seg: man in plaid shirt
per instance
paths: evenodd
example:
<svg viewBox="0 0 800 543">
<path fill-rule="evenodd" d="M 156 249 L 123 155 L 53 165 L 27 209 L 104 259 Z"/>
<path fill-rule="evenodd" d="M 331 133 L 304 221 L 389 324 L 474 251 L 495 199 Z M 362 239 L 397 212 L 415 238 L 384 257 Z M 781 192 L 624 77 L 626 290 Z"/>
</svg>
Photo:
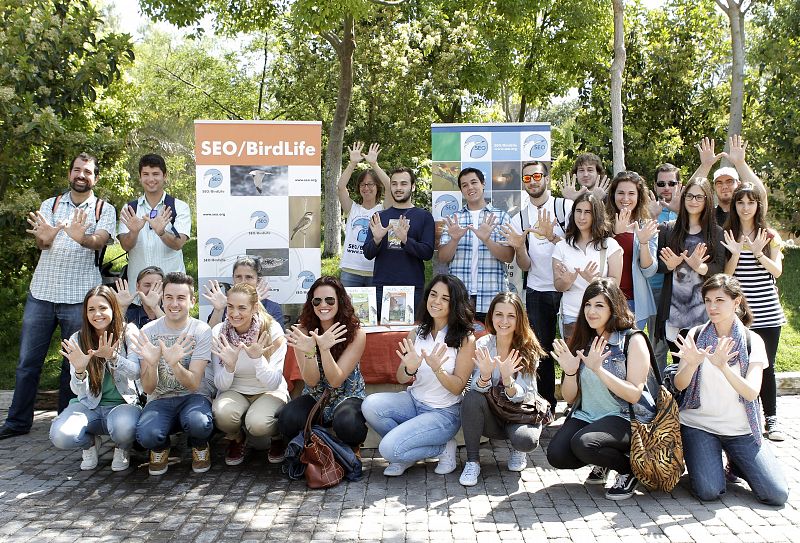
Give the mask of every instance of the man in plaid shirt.
<svg viewBox="0 0 800 543">
<path fill-rule="evenodd" d="M 107 244 L 116 225 L 116 213 L 112 204 L 103 204 L 97 221 L 98 200 L 93 193 L 99 171 L 96 158 L 86 153 L 82 153 L 73 159 L 69 173 L 69 191 L 59 197 L 45 200 L 38 211 L 30 213 L 28 220 L 31 227 L 27 232 L 34 235 L 37 246 L 42 252 L 31 282 L 24 311 L 14 395 L 5 423 L 0 429 L 0 439 L 27 434 L 32 426 L 34 404 L 42 368 L 56 325 L 60 326 L 61 338 L 68 338 L 82 327 L 82 304 L 87 291 L 102 282 L 101 275 L 95 263 L 95 253 Z M 59 402 L 59 412 L 65 408 L 73 395 L 69 386 L 70 375 L 68 361 L 62 360 Z"/>
<path fill-rule="evenodd" d="M 458 177 L 459 188 L 467 204 L 459 211 L 445 219 L 445 227 L 441 237 L 439 249 L 439 262 L 449 263 L 449 272 L 462 280 L 471 296 L 478 320 L 484 321 L 491 301 L 497 293 L 509 290 L 506 263 L 511 262 L 514 257 L 514 248 L 499 243 L 505 240 L 498 227 L 509 224 L 510 218 L 505 211 L 487 204 L 484 198 L 485 180 L 483 172 L 478 169 L 469 167 L 462 170 Z"/>
</svg>

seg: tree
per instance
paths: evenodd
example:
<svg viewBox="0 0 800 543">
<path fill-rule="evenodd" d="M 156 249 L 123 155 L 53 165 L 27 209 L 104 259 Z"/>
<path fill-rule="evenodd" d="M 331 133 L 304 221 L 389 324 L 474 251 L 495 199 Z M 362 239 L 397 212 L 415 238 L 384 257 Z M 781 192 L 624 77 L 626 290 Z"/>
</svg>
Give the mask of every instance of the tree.
<svg viewBox="0 0 800 543">
<path fill-rule="evenodd" d="M 622 96 L 623 74 L 625 68 L 626 56 L 624 22 L 624 0 L 612 0 L 614 17 L 614 55 L 611 67 L 611 105 L 613 160 L 613 170 L 615 174 L 625 170 L 625 159 L 623 125 L 623 115 Z"/>
<path fill-rule="evenodd" d="M 730 23 L 731 53 L 732 64 L 731 73 L 730 98 L 730 114 L 728 126 L 728 137 L 742 133 L 744 93 L 745 59 L 745 16 L 753 4 L 752 0 L 715 0 L 716 4 L 726 13 Z"/>
</svg>

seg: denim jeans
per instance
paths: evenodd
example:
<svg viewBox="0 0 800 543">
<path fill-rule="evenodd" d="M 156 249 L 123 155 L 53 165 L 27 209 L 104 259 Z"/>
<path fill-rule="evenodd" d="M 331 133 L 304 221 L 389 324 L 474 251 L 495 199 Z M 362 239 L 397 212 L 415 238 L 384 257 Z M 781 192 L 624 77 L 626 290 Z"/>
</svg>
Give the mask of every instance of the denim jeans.
<svg viewBox="0 0 800 543">
<path fill-rule="evenodd" d="M 168 447 L 170 434 L 182 431 L 188 435 L 189 446 L 201 448 L 206 446 L 213 430 L 213 422 L 211 401 L 205 396 L 198 394 L 189 394 L 181 396 L 156 399 L 147 403 L 144 408 L 136 428 L 136 439 L 145 449 L 162 450 Z"/>
<path fill-rule="evenodd" d="M 541 292 L 526 288 L 526 310 L 532 328 L 546 354 L 540 361 L 537 372 L 537 384 L 538 392 L 550 403 L 553 410 L 555 412 L 557 402 L 555 396 L 555 373 L 554 362 L 549 354 L 552 349 L 558 325 L 558 318 L 562 293 L 555 291 L 547 291 Z"/>
<path fill-rule="evenodd" d="M 24 311 L 20 342 L 20 347 L 14 394 L 5 424 L 8 428 L 27 433 L 32 426 L 34 405 L 44 361 L 55 329 L 59 325 L 62 339 L 67 339 L 82 327 L 82 304 L 60 304 L 39 300 L 28 293 Z M 59 392 L 58 411 L 63 411 L 74 396 L 69 385 L 70 378 L 69 365 L 66 359 L 62 359 Z"/>
<path fill-rule="evenodd" d="M 368 423 L 382 438 L 379 447 L 380 454 L 389 462 L 411 463 L 427 458 L 440 456 L 446 443 L 455 436 L 461 426 L 460 403 L 444 408 L 432 408 L 414 399 L 409 391 L 395 393 L 377 393 L 369 395 L 362 404 L 362 411 Z"/>
<path fill-rule="evenodd" d="M 109 435 L 117 448 L 129 450 L 134 442 L 136 428 L 142 409 L 136 405 L 122 404 L 114 406 L 99 406 L 93 410 L 79 402 L 71 403 L 52 423 L 49 436 L 51 441 L 56 448 L 63 449 L 88 449 L 94 444 L 94 436 L 101 435 Z"/>
<path fill-rule="evenodd" d="M 725 471 L 722 462 L 723 449 L 736 473 L 747 481 L 758 501 L 770 505 L 782 505 L 788 500 L 788 485 L 779 463 L 767 442 L 763 440 L 759 447 L 752 435 L 730 436 L 721 436 L 681 424 L 681 430 L 685 460 L 693 491 L 700 500 L 715 500 L 725 493 L 726 487 Z"/>
<path fill-rule="evenodd" d="M 348 287 L 368 287 L 372 286 L 372 276 L 364 276 L 349 272 L 342 269 L 340 272 L 340 280 L 343 286 Z"/>
</svg>

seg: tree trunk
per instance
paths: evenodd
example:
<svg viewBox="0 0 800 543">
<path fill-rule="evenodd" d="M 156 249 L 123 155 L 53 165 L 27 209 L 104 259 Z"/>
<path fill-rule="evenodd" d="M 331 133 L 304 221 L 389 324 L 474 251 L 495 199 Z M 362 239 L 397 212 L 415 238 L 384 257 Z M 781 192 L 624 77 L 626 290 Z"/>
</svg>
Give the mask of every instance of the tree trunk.
<svg viewBox="0 0 800 543">
<path fill-rule="evenodd" d="M 614 25 L 614 56 L 611 67 L 611 78 L 610 91 L 612 126 L 612 142 L 613 168 L 614 174 L 625 170 L 625 159 L 623 125 L 622 95 L 623 75 L 626 59 L 626 53 L 624 41 L 624 0 L 612 0 Z"/>
<path fill-rule="evenodd" d="M 330 257 L 339 254 L 341 243 L 341 210 L 337 195 L 337 182 L 341 172 L 341 162 L 343 141 L 353 89 L 353 56 L 355 47 L 354 34 L 354 19 L 348 15 L 343 21 L 343 36 L 340 40 L 331 35 L 324 36 L 335 49 L 340 64 L 340 79 L 335 112 L 331 125 L 326 153 L 323 179 L 325 200 L 324 204 L 324 223 L 325 227 L 323 257 Z"/>
<path fill-rule="evenodd" d="M 744 78 L 745 62 L 745 42 L 744 15 L 741 10 L 741 5 L 733 0 L 729 0 L 727 8 L 724 8 L 729 19 L 731 36 L 732 68 L 731 89 L 728 137 L 741 134 L 743 119 Z"/>
</svg>

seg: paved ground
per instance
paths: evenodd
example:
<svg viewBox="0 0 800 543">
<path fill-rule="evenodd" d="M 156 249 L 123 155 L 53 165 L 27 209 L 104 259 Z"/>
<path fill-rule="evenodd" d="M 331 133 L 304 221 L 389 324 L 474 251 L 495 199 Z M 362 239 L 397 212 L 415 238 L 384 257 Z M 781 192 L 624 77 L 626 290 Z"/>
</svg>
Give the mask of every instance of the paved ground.
<svg viewBox="0 0 800 543">
<path fill-rule="evenodd" d="M 145 468 L 115 474 L 110 469 L 112 449 L 105 442 L 98 470 L 91 472 L 79 471 L 80 453 L 56 451 L 48 441 L 49 424 L 55 414 L 49 411 L 37 412 L 34 430 L 29 436 L 0 441 L 0 541 L 145 541 L 178 539 L 184 541 L 436 541 L 509 541 L 542 542 L 590 541 L 607 542 L 668 541 L 677 542 L 800 541 L 800 397 L 780 397 L 778 406 L 791 439 L 775 446 L 792 487 L 789 503 L 780 509 L 757 504 L 745 486 L 730 485 L 727 495 L 719 502 L 704 505 L 689 495 L 686 476 L 672 494 L 639 492 L 635 498 L 617 503 L 604 499 L 602 488 L 582 486 L 581 482 L 589 470 L 556 471 L 548 467 L 542 446 L 530 455 L 531 464 L 521 475 L 505 470 L 508 451 L 503 441 L 482 448 L 483 482 L 467 490 L 457 482 L 461 467 L 447 477 L 434 474 L 435 463 L 413 467 L 404 477 L 389 479 L 381 475 L 385 462 L 366 451 L 364 479 L 325 491 L 308 491 L 303 482 L 288 482 L 278 468 L 266 464 L 265 453 L 252 451 L 243 465 L 230 469 L 222 462 L 222 446 L 216 446 L 212 471 L 201 475 L 192 474 L 187 457 L 162 477 L 149 477 Z M 9 397 L 0 393 L 0 417 L 4 419 Z"/>
</svg>

